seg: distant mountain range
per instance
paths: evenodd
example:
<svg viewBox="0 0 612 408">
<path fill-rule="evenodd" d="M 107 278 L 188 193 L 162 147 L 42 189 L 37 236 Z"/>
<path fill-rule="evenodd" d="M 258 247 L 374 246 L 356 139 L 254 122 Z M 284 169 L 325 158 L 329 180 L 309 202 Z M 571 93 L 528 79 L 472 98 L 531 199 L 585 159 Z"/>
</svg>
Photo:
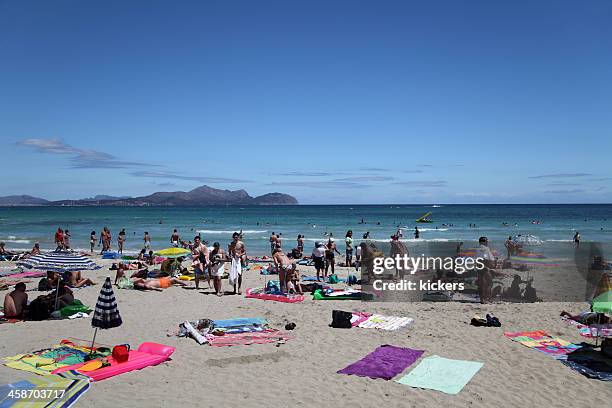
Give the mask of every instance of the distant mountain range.
<svg viewBox="0 0 612 408">
<path fill-rule="evenodd" d="M 280 193 L 270 193 L 255 197 L 251 197 L 244 189 L 234 191 L 217 189 L 205 185 L 186 192 L 181 191 L 169 192 L 157 192 L 147 196 L 139 197 L 116 197 L 104 195 L 97 195 L 92 198 L 52 201 L 26 195 L 0 197 L 0 206 L 96 206 L 100 205 L 111 206 L 193 206 L 216 205 L 295 205 L 299 203 L 293 196 Z"/>
</svg>

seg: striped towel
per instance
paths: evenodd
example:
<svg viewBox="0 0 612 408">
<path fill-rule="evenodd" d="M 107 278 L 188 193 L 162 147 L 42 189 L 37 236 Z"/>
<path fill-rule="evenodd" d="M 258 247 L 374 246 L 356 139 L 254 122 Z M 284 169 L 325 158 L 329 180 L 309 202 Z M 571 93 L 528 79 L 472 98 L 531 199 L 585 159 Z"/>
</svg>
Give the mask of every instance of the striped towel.
<svg viewBox="0 0 612 408">
<path fill-rule="evenodd" d="M 390 316 L 386 316 L 378 314 L 374 314 L 366 320 L 358 324 L 357 327 L 364 328 L 372 328 L 385 330 L 389 331 L 393 331 L 409 325 L 413 323 L 414 319 L 406 317 Z"/>
<path fill-rule="evenodd" d="M 58 375 L 39 376 L 9 384 L 0 387 L 0 408 L 6 408 L 10 407 L 19 408 L 41 407 L 50 408 L 68 408 L 75 404 L 80 397 L 89 389 L 90 385 L 88 378 L 75 371 L 67 371 Z M 24 390 L 28 392 L 38 390 L 45 394 L 49 394 L 49 398 L 44 399 L 40 398 L 36 399 L 19 399 L 9 397 L 9 393 Z M 48 391 L 53 389 L 53 393 Z"/>
</svg>

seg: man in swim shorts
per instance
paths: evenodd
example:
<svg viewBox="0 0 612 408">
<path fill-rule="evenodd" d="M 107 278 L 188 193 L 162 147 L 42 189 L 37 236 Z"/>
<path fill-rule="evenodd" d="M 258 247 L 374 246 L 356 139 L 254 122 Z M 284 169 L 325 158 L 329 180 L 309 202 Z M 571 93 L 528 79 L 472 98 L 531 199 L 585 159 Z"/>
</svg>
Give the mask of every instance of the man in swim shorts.
<svg viewBox="0 0 612 408">
<path fill-rule="evenodd" d="M 207 247 L 201 242 L 201 238 L 199 235 L 194 237 L 194 243 L 191 252 L 195 276 L 195 283 L 196 289 L 199 289 L 199 282 L 200 276 L 205 275 L 205 269 L 209 264 L 209 251 Z M 210 274 L 208 274 L 207 277 L 209 288 L 211 288 L 210 279 Z"/>
<path fill-rule="evenodd" d="M 179 246 L 180 238 L 179 234 L 177 230 L 178 229 L 174 229 L 170 239 L 171 246 L 173 247 L 177 247 Z"/>
<path fill-rule="evenodd" d="M 238 232 L 234 232 L 232 236 L 232 242 L 229 244 L 228 249 L 230 259 L 234 259 L 236 262 L 240 262 L 241 268 L 238 277 L 234 283 L 234 294 L 241 294 L 242 274 L 242 269 L 246 267 L 248 262 L 247 261 L 246 249 L 244 243 L 240 239 L 240 235 Z"/>
</svg>

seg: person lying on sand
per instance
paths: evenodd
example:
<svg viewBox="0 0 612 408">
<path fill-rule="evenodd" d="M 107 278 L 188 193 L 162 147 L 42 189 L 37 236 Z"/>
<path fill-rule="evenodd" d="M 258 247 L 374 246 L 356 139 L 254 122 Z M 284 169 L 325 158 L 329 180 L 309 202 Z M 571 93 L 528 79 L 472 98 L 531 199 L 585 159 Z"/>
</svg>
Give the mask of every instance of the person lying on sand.
<svg viewBox="0 0 612 408">
<path fill-rule="evenodd" d="M 14 290 L 6 295 L 4 301 L 4 313 L 5 317 L 12 318 L 22 318 L 25 314 L 27 306 L 28 296 L 26 292 L 26 287 L 25 283 L 17 283 Z"/>
<path fill-rule="evenodd" d="M 72 287 L 78 288 L 89 285 L 95 285 L 95 284 L 91 279 L 87 278 L 82 278 L 81 273 L 80 271 L 73 271 L 66 274 L 65 277 L 68 282 L 68 285 Z"/>
<path fill-rule="evenodd" d="M 572 315 L 565 311 L 560 312 L 560 316 L 569 318 L 569 319 L 585 325 L 598 324 L 605 324 L 612 323 L 612 318 L 610 318 L 604 314 L 593 312 L 582 312 L 576 315 Z"/>
<path fill-rule="evenodd" d="M 147 290 L 154 290 L 160 292 L 164 289 L 168 288 L 173 285 L 186 286 L 188 285 L 181 280 L 176 278 L 165 277 L 163 278 L 143 279 L 139 278 L 130 278 L 134 286 L 134 289 Z"/>
</svg>

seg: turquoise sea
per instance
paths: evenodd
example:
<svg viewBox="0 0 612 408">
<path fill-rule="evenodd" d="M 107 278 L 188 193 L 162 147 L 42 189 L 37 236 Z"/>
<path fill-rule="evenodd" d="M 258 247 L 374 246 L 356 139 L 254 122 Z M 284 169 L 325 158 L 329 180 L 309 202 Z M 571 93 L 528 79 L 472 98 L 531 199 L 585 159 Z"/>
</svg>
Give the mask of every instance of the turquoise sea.
<svg viewBox="0 0 612 408">
<path fill-rule="evenodd" d="M 232 232 L 242 230 L 250 254 L 267 254 L 269 250 L 268 239 L 272 231 L 281 233 L 287 249 L 293 248 L 298 233 L 306 235 L 308 253 L 315 241 L 325 240 L 325 233 L 332 233 L 339 241 L 339 248 L 343 250 L 343 239 L 347 229 L 352 229 L 358 242 L 366 231 L 370 231 L 370 239 L 386 241 L 398 228 L 402 228 L 409 246 L 418 247 L 428 243 L 460 240 L 468 245 L 476 241 L 479 236 L 488 236 L 494 247 L 503 248 L 503 241 L 510 235 L 534 236 L 533 242 L 539 241 L 540 252 L 571 250 L 574 231 L 579 231 L 583 241 L 612 243 L 612 204 L 600 205 L 345 205 L 255 206 L 249 207 L 227 206 L 213 206 L 193 208 L 129 207 L 0 207 L 0 240 L 5 241 L 8 249 L 30 249 L 34 242 L 39 242 L 43 248 L 53 249 L 53 235 L 58 226 L 71 231 L 71 246 L 76 249 L 88 249 L 89 234 L 94 229 L 98 236 L 103 226 L 108 226 L 113 234 L 113 248 L 116 248 L 116 238 L 120 228 L 125 228 L 127 233 L 126 249 L 130 252 L 138 251 L 142 246 L 142 237 L 145 230 L 152 236 L 153 249 L 167 248 L 173 228 L 178 229 L 182 239 L 191 241 L 198 232 L 209 243 L 219 241 L 225 246 L 230 240 Z M 434 223 L 417 225 L 414 220 L 431 210 Z M 415 225 L 421 233 L 419 240 L 413 238 Z"/>
</svg>

